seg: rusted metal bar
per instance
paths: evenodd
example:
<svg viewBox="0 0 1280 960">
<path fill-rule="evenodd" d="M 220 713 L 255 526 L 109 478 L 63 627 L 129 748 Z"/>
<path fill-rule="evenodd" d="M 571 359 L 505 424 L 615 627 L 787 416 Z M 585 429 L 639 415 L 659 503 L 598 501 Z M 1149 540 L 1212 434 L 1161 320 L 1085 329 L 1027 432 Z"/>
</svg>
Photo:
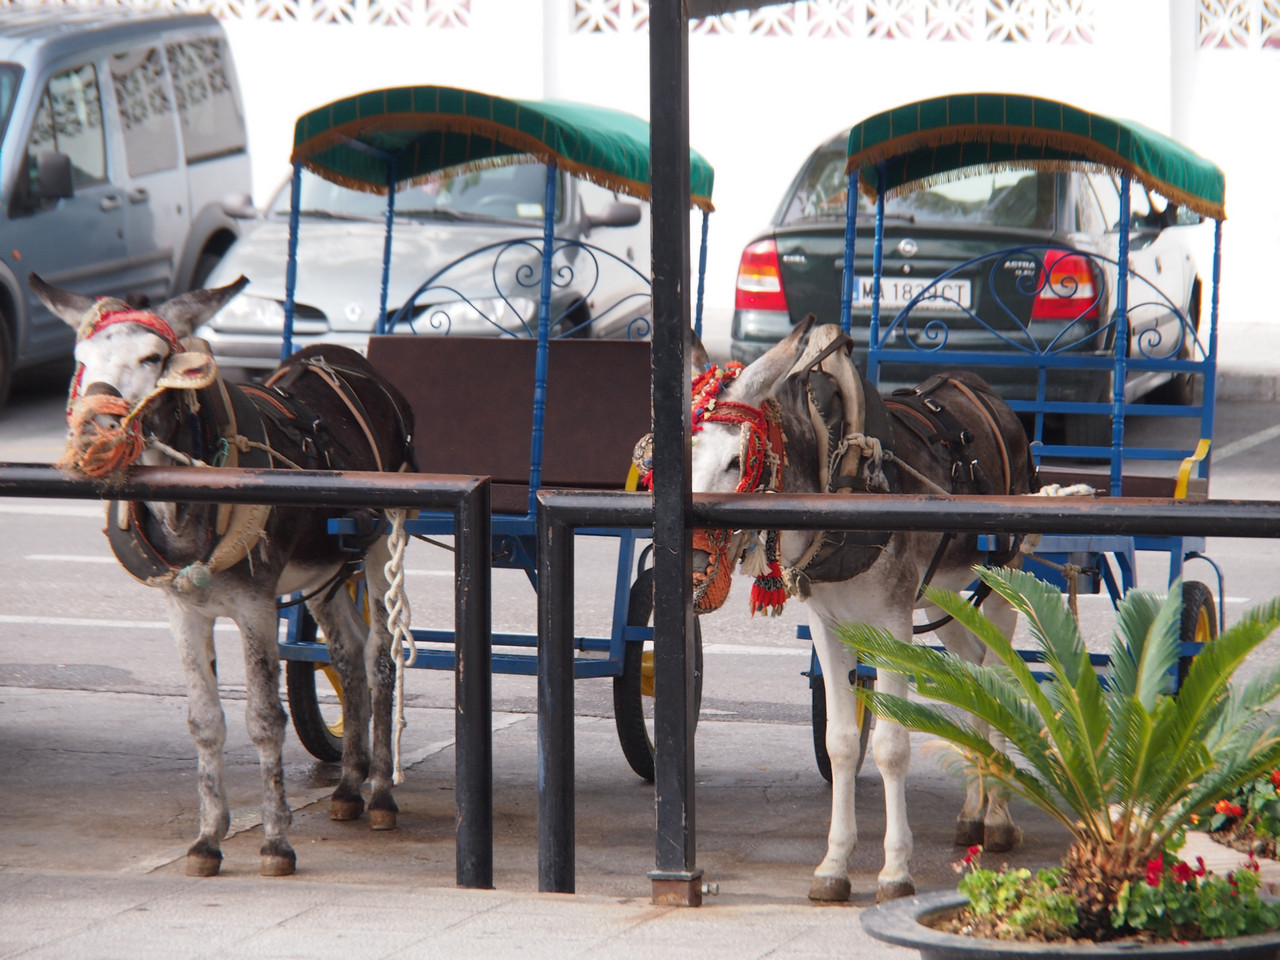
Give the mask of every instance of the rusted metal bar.
<svg viewBox="0 0 1280 960">
<path fill-rule="evenodd" d="M 303 506 L 359 506 L 453 511 L 455 521 L 456 632 L 455 709 L 456 766 L 456 873 L 459 886 L 485 889 L 493 887 L 491 660 L 490 479 L 485 477 L 410 474 L 177 467 L 137 467 L 118 485 L 69 477 L 50 465 L 0 463 L 0 497 L 250 503 Z"/>
<path fill-rule="evenodd" d="M 915 530 L 979 533 L 1023 533 L 1280 538 L 1280 501 L 1197 501 L 1139 498 L 1085 498 L 788 494 L 694 494 L 687 517 L 688 527 L 753 529 L 858 530 Z M 538 534 L 541 559 L 539 639 L 540 650 L 569 651 L 572 643 L 572 601 L 559 601 L 570 613 L 568 619 L 541 605 L 572 591 L 572 563 L 552 562 L 555 546 L 572 542 L 574 529 L 587 526 L 644 528 L 654 524 L 654 497 L 639 493 L 542 490 L 539 495 Z M 572 891 L 573 864 L 572 809 L 572 725 L 558 721 L 558 743 L 542 740 L 543 709 L 563 708 L 564 690 L 572 686 L 572 661 L 561 656 L 543 663 L 540 656 L 539 691 L 540 744 L 539 781 L 569 790 L 569 805 L 555 817 L 539 818 L 539 848 L 557 851 L 556 869 Z M 654 903 L 696 905 L 700 900 L 695 870 L 651 871 Z M 659 817 L 657 846 L 683 839 L 690 845 L 670 847 L 671 859 L 693 863 L 693 834 L 666 837 Z M 655 713 L 663 708 L 661 686 L 657 691 Z"/>
<path fill-rule="evenodd" d="M 1202 536 L 1280 539 L 1280 501 L 1226 500 L 1176 500 L 1160 498 L 999 497 L 983 496 L 905 496 L 882 494 L 722 494 L 694 494 L 688 522 L 692 528 L 831 530 L 922 530 L 944 532 Z M 592 526 L 644 527 L 652 522 L 652 499 L 643 494 L 584 491 L 547 491 L 541 499 L 550 516 L 571 527 Z"/>
<path fill-rule="evenodd" d="M 102 481 L 68 477 L 53 466 L 45 464 L 0 463 L 0 497 L 154 500 L 299 505 L 394 507 L 452 510 L 458 502 L 485 478 L 451 475 L 396 474 L 373 471 L 324 471 L 183 467 L 134 467 L 125 482 L 111 486 Z"/>
</svg>

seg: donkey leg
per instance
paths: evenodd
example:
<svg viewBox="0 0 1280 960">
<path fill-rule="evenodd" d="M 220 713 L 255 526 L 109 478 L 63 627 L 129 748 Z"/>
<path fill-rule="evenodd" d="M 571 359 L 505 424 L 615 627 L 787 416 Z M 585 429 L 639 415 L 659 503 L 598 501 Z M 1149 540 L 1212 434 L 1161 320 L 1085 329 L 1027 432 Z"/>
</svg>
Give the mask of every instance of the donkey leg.
<svg viewBox="0 0 1280 960">
<path fill-rule="evenodd" d="M 910 742 L 907 728 L 881 717 L 877 721 L 872 740 L 873 755 L 883 780 L 886 806 L 886 828 L 884 844 L 885 863 L 878 877 L 877 901 L 885 901 L 913 895 L 916 889 L 908 867 L 913 850 L 913 837 L 907 820 L 905 783 L 910 759 Z M 879 671 L 876 682 L 877 690 L 902 697 L 908 694 L 907 680 L 900 675 Z M 905 632 L 909 638 L 911 632 L 908 626 Z"/>
<path fill-rule="evenodd" d="M 274 597 L 265 597 L 248 604 L 235 618 L 242 635 L 247 689 L 246 726 L 251 740 L 258 750 L 262 783 L 262 811 L 264 841 L 260 851 L 260 873 L 264 876 L 286 876 L 295 872 L 296 856 L 288 841 L 287 832 L 292 817 L 285 795 L 282 753 L 287 718 L 279 697 L 279 663 L 276 645 L 278 618 Z"/>
<path fill-rule="evenodd" d="M 824 678 L 827 717 L 826 742 L 832 773 L 832 801 L 827 850 L 813 877 L 809 898 L 815 901 L 848 901 L 851 887 L 848 875 L 848 861 L 857 843 L 855 799 L 855 778 L 859 737 L 856 704 L 849 677 L 856 664 L 856 654 L 831 634 L 817 615 L 811 617 L 811 631 Z"/>
<path fill-rule="evenodd" d="M 338 674 L 342 686 L 343 742 L 342 775 L 330 801 L 330 819 L 342 821 L 359 819 L 364 809 L 362 787 L 369 774 L 370 765 L 368 752 L 369 696 L 363 654 L 363 639 L 366 629 L 346 588 L 338 590 L 329 601 L 318 597 L 309 602 L 308 607 L 326 638 L 331 664 Z"/>
<path fill-rule="evenodd" d="M 986 787 L 986 811 L 983 820 L 983 834 L 982 845 L 986 851 L 996 853 L 1009 851 L 1022 842 L 1022 830 L 1014 823 L 1008 808 L 1008 791 L 997 783 L 988 783 Z M 999 596 L 991 596 L 984 607 L 986 615 L 1005 636 L 1012 637 L 1017 623 L 1017 611 Z M 987 729 L 989 741 L 998 749 L 1004 749 L 1007 741 L 1001 733 Z M 998 662 L 996 656 L 984 648 L 985 662 L 990 663 Z"/>
<path fill-rule="evenodd" d="M 214 876 L 219 872 L 222 859 L 220 844 L 230 827 L 230 815 L 222 778 L 223 749 L 226 736 L 226 724 L 218 693 L 213 636 L 213 619 L 168 596 L 170 623 L 184 670 L 188 694 L 188 726 L 198 753 L 199 837 L 187 852 L 186 873 L 191 876 Z"/>
<path fill-rule="evenodd" d="M 390 586 L 385 575 L 385 565 L 390 556 L 386 539 L 377 542 L 370 548 L 366 560 L 366 576 L 370 597 L 370 620 L 368 637 L 365 648 L 365 664 L 370 683 L 372 722 L 369 813 L 371 825 L 375 830 L 390 830 L 396 827 L 398 809 L 392 793 L 393 784 L 392 719 L 395 680 L 395 666 L 390 654 L 392 638 L 388 626 L 386 596 Z"/>
<path fill-rule="evenodd" d="M 984 781 L 975 776 L 969 778 L 966 784 L 965 799 L 957 818 L 954 842 L 958 846 L 967 847 L 984 844 L 984 822 L 987 800 Z M 937 636 L 950 653 L 974 663 L 981 663 L 988 652 L 986 647 L 977 637 L 954 620 L 936 629 Z M 929 620 L 935 620 L 943 614 L 939 608 L 929 607 Z M 974 718 L 975 727 L 985 735 L 987 731 L 986 724 Z"/>
</svg>

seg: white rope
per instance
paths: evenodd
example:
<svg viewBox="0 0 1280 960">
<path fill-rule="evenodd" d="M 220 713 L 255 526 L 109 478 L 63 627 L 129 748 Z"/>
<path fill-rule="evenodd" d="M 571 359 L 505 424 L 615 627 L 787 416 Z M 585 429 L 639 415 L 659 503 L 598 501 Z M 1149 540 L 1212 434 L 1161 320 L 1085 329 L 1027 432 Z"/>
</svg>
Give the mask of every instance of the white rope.
<svg viewBox="0 0 1280 960">
<path fill-rule="evenodd" d="M 404 668 L 413 665 L 416 659 L 417 649 L 410 632 L 408 602 L 404 590 L 404 554 L 408 540 L 404 527 L 406 511 L 402 509 L 389 509 L 386 514 L 392 525 L 388 543 L 391 555 L 384 568 L 384 573 L 389 585 L 385 600 L 391 637 L 391 654 L 396 670 L 394 693 L 393 783 L 398 785 L 404 782 L 400 745 L 402 733 L 406 725 L 403 694 Z"/>
</svg>

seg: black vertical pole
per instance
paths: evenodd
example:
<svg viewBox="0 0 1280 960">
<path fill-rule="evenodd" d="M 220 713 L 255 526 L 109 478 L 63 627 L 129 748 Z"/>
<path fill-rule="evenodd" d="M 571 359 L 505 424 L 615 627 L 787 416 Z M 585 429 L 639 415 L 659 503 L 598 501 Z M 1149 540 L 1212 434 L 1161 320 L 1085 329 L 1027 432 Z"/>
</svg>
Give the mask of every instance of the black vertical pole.
<svg viewBox="0 0 1280 960">
<path fill-rule="evenodd" d="M 574 698 L 574 657 L 573 634 L 574 610 L 574 530 L 551 517 L 538 502 L 538 640 L 537 661 L 538 683 L 538 826 L 539 892 L 575 893 Z"/>
<path fill-rule="evenodd" d="M 655 868 L 650 874 L 654 903 L 697 906 L 700 902 L 700 871 L 696 869 L 695 772 L 691 580 L 691 540 L 686 523 L 690 505 L 689 295 L 690 255 L 689 226 L 690 193 L 687 8 L 684 0 L 651 0 L 649 21 L 650 39 L 651 212 L 654 328 L 652 393 L 654 417 L 654 508 L 655 784 L 656 806 Z"/>
<path fill-rule="evenodd" d="M 457 505 L 455 516 L 455 573 L 457 580 L 455 608 L 456 654 L 455 669 L 456 811 L 456 873 L 458 886 L 488 889 L 493 887 L 491 568 L 489 560 L 491 549 L 490 481 L 486 478 Z"/>
</svg>

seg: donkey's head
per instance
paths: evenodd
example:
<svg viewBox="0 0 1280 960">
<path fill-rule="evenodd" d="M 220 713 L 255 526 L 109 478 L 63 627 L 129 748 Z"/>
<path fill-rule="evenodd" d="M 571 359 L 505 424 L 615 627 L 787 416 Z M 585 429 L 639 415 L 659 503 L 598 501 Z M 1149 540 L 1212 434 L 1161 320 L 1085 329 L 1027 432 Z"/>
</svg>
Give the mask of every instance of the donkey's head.
<svg viewBox="0 0 1280 960">
<path fill-rule="evenodd" d="M 744 369 L 731 365 L 725 372 L 712 368 L 694 380 L 692 487 L 694 492 L 728 493 L 778 490 L 781 478 L 783 450 L 779 411 L 771 395 L 800 355 L 815 319 L 811 316 L 795 326 L 790 335 Z M 764 549 L 754 549 L 758 538 L 751 532 L 700 530 L 694 533 L 695 605 L 700 613 L 716 609 L 726 600 L 733 565 L 746 549 L 743 572 L 765 575 L 776 556 L 766 557 Z M 766 605 L 780 606 L 780 599 Z"/>
<path fill-rule="evenodd" d="M 249 282 L 243 277 L 222 288 L 192 291 L 169 300 L 153 310 L 138 309 L 113 298 L 96 298 L 51 286 L 33 272 L 27 280 L 32 291 L 50 310 L 77 331 L 76 371 L 67 408 L 72 427 L 68 452 L 84 452 L 86 442 L 99 443 L 105 438 L 130 438 L 133 455 L 113 459 L 112 469 L 136 457 L 140 436 L 136 421 L 154 399 L 169 389 L 191 390 L 205 388 L 217 377 L 213 358 L 201 350 L 188 350 L 185 341 L 199 324 L 213 315 Z M 69 462 L 90 475 L 102 475 L 92 468 L 86 469 L 82 457 L 73 457 Z"/>
</svg>

